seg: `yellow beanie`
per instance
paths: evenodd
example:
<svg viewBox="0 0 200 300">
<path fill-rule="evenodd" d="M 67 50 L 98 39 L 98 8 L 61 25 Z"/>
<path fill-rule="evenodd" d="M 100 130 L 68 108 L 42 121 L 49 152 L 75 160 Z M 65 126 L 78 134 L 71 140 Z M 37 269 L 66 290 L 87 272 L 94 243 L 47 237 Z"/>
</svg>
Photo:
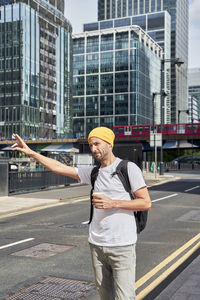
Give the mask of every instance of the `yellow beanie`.
<svg viewBox="0 0 200 300">
<path fill-rule="evenodd" d="M 88 138 L 88 143 L 90 138 L 95 137 L 99 138 L 107 142 L 112 145 L 113 148 L 113 144 L 114 142 L 115 136 L 114 132 L 110 129 L 106 127 L 96 127 L 98 128 L 95 128 L 89 133 Z"/>
</svg>

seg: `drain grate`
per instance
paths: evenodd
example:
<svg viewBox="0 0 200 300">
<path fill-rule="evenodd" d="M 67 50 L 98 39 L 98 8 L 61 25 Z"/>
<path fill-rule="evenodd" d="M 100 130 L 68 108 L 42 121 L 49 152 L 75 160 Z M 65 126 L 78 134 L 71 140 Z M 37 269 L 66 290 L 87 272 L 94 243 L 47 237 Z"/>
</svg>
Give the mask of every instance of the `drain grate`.
<svg viewBox="0 0 200 300">
<path fill-rule="evenodd" d="M 61 253 L 74 247 L 76 246 L 71 245 L 61 245 L 45 243 L 44 243 L 37 245 L 14 253 L 13 253 L 10 255 L 17 256 L 23 256 L 37 258 L 46 258 Z"/>
<path fill-rule="evenodd" d="M 77 300 L 87 295 L 87 293 L 95 289 L 95 284 L 90 282 L 67 279 L 54 277 L 48 277 L 33 285 L 27 288 L 20 291 L 15 294 L 4 299 L 5 300 Z"/>
</svg>

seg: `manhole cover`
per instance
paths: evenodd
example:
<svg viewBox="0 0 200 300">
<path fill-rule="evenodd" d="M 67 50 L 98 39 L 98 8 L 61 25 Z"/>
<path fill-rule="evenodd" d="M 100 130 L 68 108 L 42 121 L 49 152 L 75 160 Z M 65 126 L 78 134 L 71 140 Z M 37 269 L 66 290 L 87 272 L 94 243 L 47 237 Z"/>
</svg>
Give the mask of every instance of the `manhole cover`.
<svg viewBox="0 0 200 300">
<path fill-rule="evenodd" d="M 48 277 L 33 285 L 27 288 L 20 291 L 15 294 L 4 299 L 5 300 L 77 300 L 81 297 L 86 296 L 91 290 L 95 289 L 95 284 L 90 282 L 67 279 L 54 277 Z"/>
<path fill-rule="evenodd" d="M 74 247 L 76 246 L 68 245 L 61 245 L 45 243 L 43 243 L 38 245 L 37 245 L 11 254 L 11 255 L 18 256 L 23 256 L 37 258 L 46 258 L 61 253 Z"/>
<path fill-rule="evenodd" d="M 88 228 L 88 224 L 64 224 L 58 227 L 67 228 Z"/>
</svg>

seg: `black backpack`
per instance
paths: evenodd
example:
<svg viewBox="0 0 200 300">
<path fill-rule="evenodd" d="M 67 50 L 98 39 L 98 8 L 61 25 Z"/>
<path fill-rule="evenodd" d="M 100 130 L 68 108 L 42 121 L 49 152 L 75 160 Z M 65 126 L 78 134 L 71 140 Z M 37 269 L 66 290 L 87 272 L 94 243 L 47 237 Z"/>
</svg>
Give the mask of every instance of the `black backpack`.
<svg viewBox="0 0 200 300">
<path fill-rule="evenodd" d="M 117 174 L 124 187 L 124 188 L 130 195 L 132 200 L 133 198 L 133 196 L 131 192 L 131 188 L 128 175 L 127 165 L 129 161 L 127 160 L 122 160 L 118 165 L 115 172 L 111 174 L 113 176 Z M 148 212 L 149 211 L 136 211 L 138 212 L 134 212 L 137 228 L 137 233 L 140 233 L 145 227 L 147 222 Z M 94 167 L 91 173 L 91 182 L 92 188 L 90 194 L 91 206 L 90 213 L 90 217 L 89 224 L 91 223 L 93 215 L 92 195 L 93 194 L 94 186 L 95 182 L 97 178 L 100 166 L 95 166 L 97 167 Z"/>
</svg>

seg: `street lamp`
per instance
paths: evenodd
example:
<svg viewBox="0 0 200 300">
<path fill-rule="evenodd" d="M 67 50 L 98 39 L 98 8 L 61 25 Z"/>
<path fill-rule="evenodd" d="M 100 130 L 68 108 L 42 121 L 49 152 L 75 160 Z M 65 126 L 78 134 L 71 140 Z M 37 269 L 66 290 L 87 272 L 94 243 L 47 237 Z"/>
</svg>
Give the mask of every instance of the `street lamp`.
<svg viewBox="0 0 200 300">
<path fill-rule="evenodd" d="M 163 153 L 163 139 L 162 134 L 164 119 L 164 97 L 165 93 L 164 88 L 165 90 L 164 79 L 164 69 L 165 63 L 173 63 L 173 64 L 178 66 L 179 67 L 184 63 L 180 58 L 176 58 L 174 59 L 162 59 L 161 62 L 161 93 L 160 91 L 161 99 L 161 122 L 160 126 L 161 130 L 161 141 L 160 158 L 160 175 L 163 175 L 164 173 Z"/>
<path fill-rule="evenodd" d="M 153 138 L 154 144 L 153 142 L 154 148 L 154 162 L 155 167 L 154 169 L 155 173 L 155 177 L 156 179 L 157 169 L 157 148 L 156 135 L 157 133 L 155 129 L 155 98 L 157 95 L 161 95 L 161 93 L 155 92 L 152 95 L 152 100 L 153 116 Z M 164 99 L 167 95 L 168 94 L 163 91 L 162 94 L 163 92 L 163 94 Z"/>
<path fill-rule="evenodd" d="M 193 135 L 193 125 L 194 121 L 193 112 L 194 109 L 193 104 L 193 95 L 191 98 L 192 102 L 191 100 L 191 114 L 192 128 L 192 171 L 194 168 L 194 157 L 193 142 L 194 142 Z"/>
</svg>

